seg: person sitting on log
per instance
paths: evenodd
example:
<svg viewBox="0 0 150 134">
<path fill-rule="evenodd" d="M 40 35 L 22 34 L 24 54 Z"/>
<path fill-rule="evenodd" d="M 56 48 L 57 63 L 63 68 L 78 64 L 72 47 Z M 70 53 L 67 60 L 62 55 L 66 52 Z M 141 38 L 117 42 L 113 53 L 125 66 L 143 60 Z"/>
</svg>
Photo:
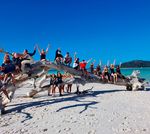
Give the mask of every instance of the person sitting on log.
<svg viewBox="0 0 150 134">
<path fill-rule="evenodd" d="M 79 58 L 76 57 L 76 53 L 77 54 L 75 51 L 74 55 L 74 59 L 73 68 L 77 70 L 81 69 L 80 68 L 79 64 L 80 62 L 79 63 Z"/>
<path fill-rule="evenodd" d="M 93 74 L 94 72 L 94 67 L 95 59 L 90 65 L 90 73 Z"/>
<path fill-rule="evenodd" d="M 64 58 L 64 64 L 68 66 L 70 66 L 70 65 L 72 62 L 72 58 L 70 56 L 69 52 L 67 52 Z"/>
<path fill-rule="evenodd" d="M 14 65 L 15 63 L 16 68 L 16 72 L 19 73 L 21 72 L 21 62 L 24 60 L 20 58 L 21 56 L 21 55 L 17 53 L 13 53 L 12 56 L 13 54 L 12 61 Z"/>
<path fill-rule="evenodd" d="M 120 66 L 117 66 L 116 71 L 117 77 L 122 79 L 126 79 L 124 75 L 122 75 L 120 68 Z"/>
<path fill-rule="evenodd" d="M 114 81 L 114 85 L 117 81 L 117 73 L 115 72 L 114 65 L 112 63 L 110 66 L 110 72 L 112 80 L 113 83 Z"/>
<path fill-rule="evenodd" d="M 42 49 L 41 50 L 37 44 L 37 48 L 40 55 L 40 60 L 42 61 L 46 61 L 46 55 L 48 52 L 50 45 L 48 43 L 48 46 L 46 50 Z"/>
<path fill-rule="evenodd" d="M 110 81 L 110 76 L 109 71 L 107 66 L 105 66 L 102 74 L 103 78 L 102 76 L 103 80 L 106 79 L 107 79 L 109 83 Z"/>
<path fill-rule="evenodd" d="M 13 64 L 11 59 L 10 61 L 10 58 L 8 54 L 5 54 L 4 59 L 4 60 L 1 66 L 0 71 L 3 72 L 5 76 L 4 77 L 4 81 L 10 76 L 11 77 L 14 84 L 15 84 L 14 74 L 13 73 L 15 72 L 16 68 L 14 64 Z"/>
<path fill-rule="evenodd" d="M 25 67 L 27 67 L 31 69 L 31 64 L 35 62 L 34 61 L 32 57 L 34 54 L 35 56 L 36 50 L 36 45 L 34 48 L 34 52 L 33 53 L 29 53 L 27 49 L 24 50 L 22 58 L 23 58 L 23 61 L 21 63 L 21 69 L 23 72 L 27 72 L 26 71 Z"/>
<path fill-rule="evenodd" d="M 102 74 L 101 71 L 101 66 L 98 64 L 96 68 L 96 75 L 100 76 Z"/>
<path fill-rule="evenodd" d="M 87 70 L 86 71 L 86 66 L 92 59 L 93 58 L 89 59 L 88 61 L 82 60 L 84 61 L 80 62 L 79 66 L 80 64 L 80 70 L 84 73 L 82 74 L 86 74 Z"/>
<path fill-rule="evenodd" d="M 61 51 L 59 47 L 56 51 L 55 56 L 55 60 L 57 64 L 62 63 L 63 59 L 63 54 L 62 56 Z"/>
</svg>

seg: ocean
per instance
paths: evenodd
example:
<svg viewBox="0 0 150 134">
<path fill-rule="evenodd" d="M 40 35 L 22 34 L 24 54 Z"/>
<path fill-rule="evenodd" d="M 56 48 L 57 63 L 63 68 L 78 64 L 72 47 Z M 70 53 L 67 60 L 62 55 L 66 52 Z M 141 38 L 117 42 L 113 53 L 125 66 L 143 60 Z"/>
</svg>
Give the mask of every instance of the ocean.
<svg viewBox="0 0 150 134">
<path fill-rule="evenodd" d="M 140 72 L 140 77 L 144 78 L 149 81 L 150 81 L 150 68 L 123 68 L 121 69 L 122 75 L 123 73 L 126 77 L 127 76 L 131 75 L 134 70 L 139 70 Z"/>
</svg>

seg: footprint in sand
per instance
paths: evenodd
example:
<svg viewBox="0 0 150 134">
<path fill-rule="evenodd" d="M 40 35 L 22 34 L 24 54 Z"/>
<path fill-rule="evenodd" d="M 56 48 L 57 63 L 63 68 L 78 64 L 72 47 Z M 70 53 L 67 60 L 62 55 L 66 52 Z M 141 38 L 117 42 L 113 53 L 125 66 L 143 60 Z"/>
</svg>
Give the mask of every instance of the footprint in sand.
<svg viewBox="0 0 150 134">
<path fill-rule="evenodd" d="M 49 130 L 48 129 L 46 128 L 41 131 L 45 132 Z"/>
<path fill-rule="evenodd" d="M 47 107 L 46 109 L 45 107 L 44 111 L 48 111 Z"/>
<path fill-rule="evenodd" d="M 37 118 L 37 120 L 40 120 L 40 118 Z"/>
<path fill-rule="evenodd" d="M 35 128 L 38 128 L 38 125 L 36 125 Z"/>
<path fill-rule="evenodd" d="M 21 133 L 25 133 L 29 130 L 22 129 L 20 131 Z"/>
<path fill-rule="evenodd" d="M 64 131 L 68 131 L 67 132 L 71 130 L 71 128 L 64 128 Z"/>
<path fill-rule="evenodd" d="M 89 134 L 96 134 L 96 130 L 92 130 L 87 133 Z"/>
<path fill-rule="evenodd" d="M 61 133 L 61 130 L 58 130 L 58 133 Z"/>
<path fill-rule="evenodd" d="M 146 132 L 147 130 L 148 129 L 143 129 L 142 131 Z"/>
<path fill-rule="evenodd" d="M 77 123 L 77 121 L 73 121 L 72 123 Z"/>
<path fill-rule="evenodd" d="M 64 120 L 61 122 L 70 123 L 70 121 L 66 120 Z"/>
<path fill-rule="evenodd" d="M 92 117 L 96 115 L 95 114 L 91 114 L 88 116 Z"/>
</svg>

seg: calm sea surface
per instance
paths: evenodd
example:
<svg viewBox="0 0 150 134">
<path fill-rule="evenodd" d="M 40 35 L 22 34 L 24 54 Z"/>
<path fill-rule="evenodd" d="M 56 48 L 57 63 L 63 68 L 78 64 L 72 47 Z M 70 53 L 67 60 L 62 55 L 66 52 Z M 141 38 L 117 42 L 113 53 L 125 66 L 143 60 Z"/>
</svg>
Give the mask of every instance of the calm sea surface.
<svg viewBox="0 0 150 134">
<path fill-rule="evenodd" d="M 150 68 L 128 68 L 126 69 L 121 69 L 122 74 L 124 74 L 126 76 L 131 75 L 131 73 L 135 70 L 139 70 L 140 72 L 140 77 L 144 78 L 149 81 L 150 81 Z"/>
</svg>

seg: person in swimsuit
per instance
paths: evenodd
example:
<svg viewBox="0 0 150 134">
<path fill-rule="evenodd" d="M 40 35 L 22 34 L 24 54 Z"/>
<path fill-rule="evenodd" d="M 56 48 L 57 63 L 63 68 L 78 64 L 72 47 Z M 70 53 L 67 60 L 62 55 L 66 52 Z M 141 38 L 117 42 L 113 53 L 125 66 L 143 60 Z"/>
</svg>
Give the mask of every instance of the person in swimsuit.
<svg viewBox="0 0 150 134">
<path fill-rule="evenodd" d="M 119 66 L 117 66 L 116 71 L 117 77 L 122 79 L 126 79 L 124 75 L 122 75 L 121 71 Z"/>
<path fill-rule="evenodd" d="M 48 46 L 45 52 L 44 49 L 40 49 L 38 45 L 37 46 L 38 51 L 40 55 L 40 60 L 42 61 L 46 61 L 46 55 L 48 52 L 50 45 L 48 43 Z"/>
<path fill-rule="evenodd" d="M 110 66 L 110 71 L 112 79 L 112 80 L 115 84 L 117 81 L 117 74 L 115 72 L 114 65 L 112 63 Z"/>
<path fill-rule="evenodd" d="M 48 96 L 50 96 L 50 92 L 52 89 L 52 96 L 55 96 L 55 91 L 57 82 L 56 84 L 56 75 L 54 74 L 52 74 L 50 78 L 50 87 L 48 91 Z"/>
<path fill-rule="evenodd" d="M 58 70 L 56 78 L 57 79 L 56 82 L 57 86 L 59 89 L 60 96 L 62 96 L 62 92 L 64 89 L 64 85 L 62 85 L 63 81 L 62 80 L 62 75 Z"/>
<path fill-rule="evenodd" d="M 105 79 L 107 75 L 108 78 L 108 83 L 110 80 L 110 75 L 108 69 L 108 68 L 109 67 L 105 66 L 103 71 L 103 75 Z"/>
</svg>

